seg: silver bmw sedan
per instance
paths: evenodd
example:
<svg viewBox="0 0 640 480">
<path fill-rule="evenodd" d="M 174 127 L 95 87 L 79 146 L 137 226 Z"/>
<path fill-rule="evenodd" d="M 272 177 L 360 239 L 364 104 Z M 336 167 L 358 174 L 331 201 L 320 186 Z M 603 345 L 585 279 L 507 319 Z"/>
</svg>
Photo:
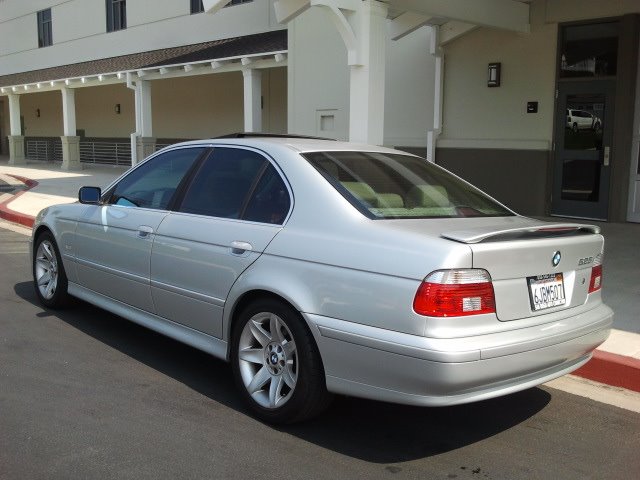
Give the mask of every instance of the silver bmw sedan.
<svg viewBox="0 0 640 480">
<path fill-rule="evenodd" d="M 255 416 L 272 424 L 308 419 L 324 410 L 334 393 L 412 405 L 439 406 L 478 401 L 532 387 L 575 370 L 589 360 L 594 349 L 607 338 L 614 314 L 601 300 L 603 240 L 598 227 L 573 223 L 548 223 L 520 216 L 463 180 L 424 159 L 387 148 L 292 136 L 243 136 L 183 143 L 160 150 L 105 188 L 82 187 L 78 203 L 48 207 L 38 214 L 32 233 L 32 266 L 37 295 L 46 308 L 60 308 L 71 295 L 230 362 L 240 393 Z"/>
</svg>

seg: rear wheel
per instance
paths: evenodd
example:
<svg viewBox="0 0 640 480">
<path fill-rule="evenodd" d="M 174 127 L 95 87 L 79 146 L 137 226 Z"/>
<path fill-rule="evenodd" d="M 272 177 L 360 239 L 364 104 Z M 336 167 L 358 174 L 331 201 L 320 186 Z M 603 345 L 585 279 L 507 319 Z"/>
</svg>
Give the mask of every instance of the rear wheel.
<svg viewBox="0 0 640 480">
<path fill-rule="evenodd" d="M 48 308 L 59 308 L 65 305 L 68 300 L 68 292 L 67 294 L 68 283 L 63 264 L 55 241 L 51 233 L 46 232 L 39 235 L 36 240 L 34 248 L 33 263 L 33 276 L 36 293 L 41 303 Z"/>
<path fill-rule="evenodd" d="M 231 358 L 235 380 L 245 401 L 258 418 L 269 423 L 290 423 L 310 418 L 318 414 L 327 407 L 331 397 L 326 388 L 324 372 L 317 347 L 312 336 L 300 315 L 288 305 L 272 299 L 263 299 L 253 303 L 242 311 L 233 331 Z"/>
</svg>

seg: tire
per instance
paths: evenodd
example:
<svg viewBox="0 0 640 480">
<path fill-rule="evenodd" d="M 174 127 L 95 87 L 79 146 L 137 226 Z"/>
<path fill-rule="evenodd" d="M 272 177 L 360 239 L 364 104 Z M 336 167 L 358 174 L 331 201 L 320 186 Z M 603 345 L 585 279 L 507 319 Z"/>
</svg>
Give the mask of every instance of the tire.
<svg viewBox="0 0 640 480">
<path fill-rule="evenodd" d="M 68 282 L 65 270 L 55 240 L 50 232 L 44 232 L 38 236 L 34 245 L 34 249 L 32 270 L 35 290 L 40 302 L 46 307 L 53 309 L 61 308 L 67 305 L 69 300 L 68 289 Z"/>
<path fill-rule="evenodd" d="M 319 352 L 311 333 L 298 312 L 285 303 L 272 299 L 261 299 L 252 303 L 241 312 L 232 330 L 231 359 L 234 378 L 244 400 L 252 412 L 258 419 L 271 424 L 293 423 L 311 418 L 322 412 L 330 403 L 331 395 L 327 392 L 324 371 Z"/>
<path fill-rule="evenodd" d="M 572 129 L 574 133 L 577 133 L 578 131 L 578 127 L 577 123 L 573 123 Z"/>
</svg>

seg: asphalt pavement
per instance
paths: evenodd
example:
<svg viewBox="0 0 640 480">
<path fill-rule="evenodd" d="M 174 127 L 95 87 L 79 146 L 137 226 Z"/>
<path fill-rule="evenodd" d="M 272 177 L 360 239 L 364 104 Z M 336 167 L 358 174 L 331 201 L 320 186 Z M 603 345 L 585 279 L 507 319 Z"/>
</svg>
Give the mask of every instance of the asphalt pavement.
<svg viewBox="0 0 640 480">
<path fill-rule="evenodd" d="M 339 397 L 324 415 L 308 423 L 276 429 L 254 420 L 245 410 L 233 384 L 230 368 L 226 363 L 80 301 L 63 311 L 44 310 L 37 301 L 29 269 L 26 236 L 0 227 L 0 411 L 0 479 L 218 479 L 390 479 L 609 479 L 640 478 L 640 414 L 544 386 L 493 400 L 447 408 L 417 408 Z"/>
</svg>

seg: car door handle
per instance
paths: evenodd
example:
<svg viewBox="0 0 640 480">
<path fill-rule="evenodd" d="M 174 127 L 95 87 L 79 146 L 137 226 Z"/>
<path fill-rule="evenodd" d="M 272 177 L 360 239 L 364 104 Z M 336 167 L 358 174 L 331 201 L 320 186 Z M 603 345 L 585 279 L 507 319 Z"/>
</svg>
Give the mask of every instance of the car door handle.
<svg viewBox="0 0 640 480">
<path fill-rule="evenodd" d="M 603 166 L 609 166 L 610 164 L 610 148 L 609 146 L 605 146 L 604 149 L 603 162 Z"/>
<path fill-rule="evenodd" d="M 253 248 L 251 244 L 247 242 L 241 241 L 232 241 L 230 245 L 231 251 L 232 254 L 237 255 L 242 255 L 246 252 L 251 251 Z"/>
<path fill-rule="evenodd" d="M 141 238 L 145 238 L 147 237 L 154 232 L 153 228 L 149 226 L 143 225 L 142 225 L 138 227 L 138 236 Z"/>
</svg>

